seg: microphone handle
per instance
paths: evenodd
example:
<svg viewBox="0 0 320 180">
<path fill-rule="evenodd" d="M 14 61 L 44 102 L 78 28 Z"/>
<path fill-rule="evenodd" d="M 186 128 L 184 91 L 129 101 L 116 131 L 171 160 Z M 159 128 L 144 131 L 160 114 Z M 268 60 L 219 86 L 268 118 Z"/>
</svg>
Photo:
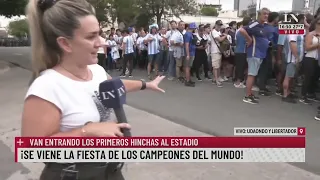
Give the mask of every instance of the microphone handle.
<svg viewBox="0 0 320 180">
<path fill-rule="evenodd" d="M 114 111 L 117 119 L 119 123 L 128 123 L 125 113 L 123 106 L 119 107 L 121 108 L 114 108 Z M 131 133 L 129 129 L 121 129 L 121 130 L 124 135 L 124 137 L 132 137 Z"/>
</svg>

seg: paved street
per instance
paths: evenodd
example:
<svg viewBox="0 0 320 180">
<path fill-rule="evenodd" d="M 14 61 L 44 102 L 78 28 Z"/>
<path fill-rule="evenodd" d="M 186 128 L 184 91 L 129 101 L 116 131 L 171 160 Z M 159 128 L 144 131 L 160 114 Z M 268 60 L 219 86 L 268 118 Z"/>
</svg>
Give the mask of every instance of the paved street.
<svg viewBox="0 0 320 180">
<path fill-rule="evenodd" d="M 276 127 L 280 126 L 289 127 L 293 127 L 298 126 L 307 128 L 307 148 L 306 163 L 293 164 L 298 167 L 313 173 L 320 174 L 320 158 L 318 154 L 320 147 L 319 129 L 320 123 L 313 120 L 316 110 L 316 106 L 308 106 L 300 104 L 290 105 L 281 102 L 278 97 L 261 98 L 260 105 L 249 105 L 242 102 L 243 90 L 232 88 L 232 84 L 225 84 L 226 87 L 221 89 L 215 87 L 208 82 L 197 83 L 197 87 L 193 88 L 187 88 L 177 83 L 166 80 L 161 86 L 166 90 L 165 94 L 149 92 L 141 92 L 134 94 L 128 96 L 128 105 L 145 111 L 140 111 L 136 109 L 129 108 L 128 116 L 133 118 L 129 119 L 140 131 L 136 130 L 135 134 L 152 135 L 172 135 L 196 135 L 194 133 L 205 135 L 197 131 L 209 134 L 219 136 L 233 135 L 233 128 L 238 126 L 247 127 L 257 127 L 261 126 L 270 127 Z M 199 177 L 202 174 L 215 176 L 219 179 L 297 179 L 320 179 L 320 178 L 284 163 L 270 164 L 259 164 L 249 163 L 245 166 L 239 166 L 239 164 L 198 164 L 193 166 L 186 164 L 173 165 L 178 172 L 180 168 L 195 168 L 202 171 L 197 171 L 199 176 L 192 178 L 185 176 L 184 179 L 208 179 L 208 176 Z M 0 79 L 1 85 L 11 83 L 10 88 L 1 88 L 1 114 L 4 113 L 6 122 L 9 122 L 6 117 L 10 117 L 16 120 L 7 128 L 8 123 L 1 122 L 0 126 L 3 137 L 7 132 L 11 132 L 2 138 L 3 144 L 0 143 L 0 151 L 5 150 L 10 157 L 9 147 L 9 140 L 7 136 L 13 137 L 18 135 L 19 121 L 19 117 L 21 113 L 21 99 L 14 100 L 17 102 L 11 102 L 11 99 L 16 99 L 15 93 L 19 93 L 19 98 L 23 97 L 28 79 L 28 72 L 24 70 L 22 74 L 17 67 L 12 70 L 0 75 Z M 8 61 L 26 68 L 30 68 L 30 50 L 27 48 L 0 48 L 0 61 Z M 11 174 L 17 171 L 26 171 L 33 168 L 29 168 L 25 169 L 21 166 L 15 165 L 8 172 L 8 176 L 3 176 L 0 172 L 0 180 L 2 176 L 6 178 Z M 133 172 L 133 169 L 149 166 L 147 165 L 129 166 L 128 173 Z M 138 79 L 145 78 L 142 72 L 134 72 L 134 78 Z M 160 165 L 155 165 L 161 170 L 167 171 Z M 3 168 L 2 159 L 5 157 L 0 156 L 0 164 Z M 3 110 L 8 107 L 13 107 L 10 111 Z M 136 113 L 143 113 L 139 116 L 133 116 Z M 260 178 L 253 173 L 259 174 L 263 174 Z M 232 175 L 237 175 L 239 178 L 232 178 Z M 164 174 L 161 179 L 168 178 Z M 176 175 L 173 179 L 181 179 Z M 178 124 L 174 124 L 167 121 L 169 120 Z M 153 114 L 161 116 L 156 118 Z M 142 128 L 145 123 L 147 128 Z M 14 105 L 20 102 L 18 107 Z M 142 114 L 148 114 L 147 118 Z M 288 176 L 291 172 L 294 176 Z M 16 115 L 11 115 L 14 111 Z M 170 172 L 170 167 L 166 170 Z M 14 72 L 21 73 L 18 75 Z"/>
</svg>

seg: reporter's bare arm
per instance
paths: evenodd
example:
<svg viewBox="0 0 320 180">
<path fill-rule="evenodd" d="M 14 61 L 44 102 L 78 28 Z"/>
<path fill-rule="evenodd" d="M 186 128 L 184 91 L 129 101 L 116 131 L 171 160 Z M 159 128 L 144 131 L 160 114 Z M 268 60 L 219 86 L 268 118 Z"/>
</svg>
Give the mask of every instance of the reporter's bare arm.
<svg viewBox="0 0 320 180">
<path fill-rule="evenodd" d="M 36 96 L 29 96 L 25 101 L 22 118 L 22 122 L 21 135 L 25 137 L 68 137 L 83 136 L 81 129 L 75 129 L 71 131 L 65 132 L 60 132 L 60 128 L 61 114 L 60 110 L 53 104 Z"/>
</svg>

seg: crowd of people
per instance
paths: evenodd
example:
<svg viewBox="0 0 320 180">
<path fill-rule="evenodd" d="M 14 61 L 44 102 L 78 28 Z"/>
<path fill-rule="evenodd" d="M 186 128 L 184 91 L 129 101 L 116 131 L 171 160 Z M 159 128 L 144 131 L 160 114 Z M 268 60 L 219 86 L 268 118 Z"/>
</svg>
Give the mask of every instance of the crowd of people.
<svg viewBox="0 0 320 180">
<path fill-rule="evenodd" d="M 198 81 L 208 80 L 218 87 L 223 87 L 223 82 L 233 82 L 235 88 L 247 89 L 243 99 L 245 103 L 255 104 L 259 103 L 259 97 L 252 92 L 257 91 L 260 96 L 270 96 L 274 93 L 269 88 L 271 78 L 277 79 L 275 83 L 277 89 L 275 94 L 281 96 L 283 102 L 292 103 L 300 102 L 308 105 L 313 101 L 317 102 L 320 100 L 316 97 L 317 83 L 319 78 L 318 53 L 320 38 L 320 26 L 317 22 L 319 12 L 314 16 L 302 14 L 298 15 L 299 24 L 304 24 L 305 33 L 301 35 L 279 35 L 278 24 L 283 22 L 283 18 L 278 12 L 271 12 L 266 8 L 259 10 L 257 21 L 245 16 L 241 22 L 234 21 L 225 24 L 220 20 L 216 21 L 214 25 L 190 23 L 171 21 L 169 30 L 156 24 L 150 25 L 147 30 L 143 29 L 137 32 L 133 26 L 123 31 L 112 29 L 107 36 L 101 31 L 102 40 L 106 45 L 101 47 L 100 64 L 107 70 L 116 68 L 121 70 L 121 77 L 132 76 L 133 69 L 137 67 L 145 69 L 149 78 L 160 75 L 167 75 L 169 80 L 176 80 L 182 82 L 185 86 L 194 87 L 196 83 L 191 79 Z M 298 92 L 298 87 L 302 87 L 300 95 Z M 319 120 L 320 116 L 314 118 Z"/>
</svg>

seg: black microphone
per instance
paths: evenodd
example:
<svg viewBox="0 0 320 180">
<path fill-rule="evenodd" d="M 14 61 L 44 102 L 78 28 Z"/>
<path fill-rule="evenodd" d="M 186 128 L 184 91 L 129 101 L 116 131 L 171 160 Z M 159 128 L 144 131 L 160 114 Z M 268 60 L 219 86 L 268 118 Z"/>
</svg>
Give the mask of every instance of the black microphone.
<svg viewBox="0 0 320 180">
<path fill-rule="evenodd" d="M 121 80 L 118 78 L 114 78 L 116 79 L 107 80 L 99 84 L 99 92 L 100 100 L 105 107 L 108 108 L 113 108 L 117 119 L 119 123 L 128 123 L 123 106 L 126 102 L 126 92 L 125 87 Z M 125 137 L 132 137 L 131 133 L 129 129 L 121 129 L 121 130 Z"/>
</svg>

